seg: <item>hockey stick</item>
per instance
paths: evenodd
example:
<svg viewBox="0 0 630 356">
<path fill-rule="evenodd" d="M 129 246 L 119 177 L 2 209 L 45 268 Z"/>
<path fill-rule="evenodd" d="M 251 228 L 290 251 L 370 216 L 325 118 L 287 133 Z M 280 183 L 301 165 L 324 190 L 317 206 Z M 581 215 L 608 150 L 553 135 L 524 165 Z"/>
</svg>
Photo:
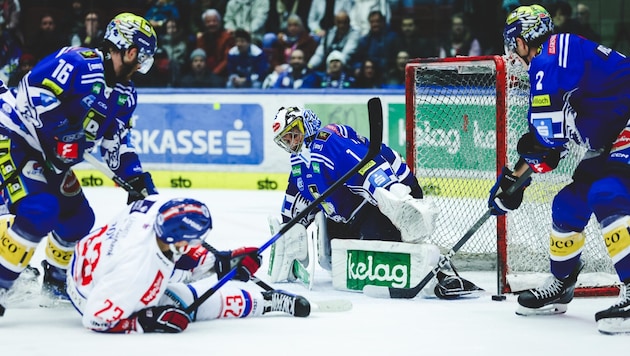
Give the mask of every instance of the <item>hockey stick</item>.
<svg viewBox="0 0 630 356">
<path fill-rule="evenodd" d="M 352 310 L 352 304 L 349 300 L 337 299 L 333 299 L 331 300 L 319 300 L 315 301 L 309 300 L 312 312 L 342 312 Z M 84 159 L 109 178 L 111 179 L 128 192 L 134 191 L 133 187 L 123 179 L 114 173 L 104 164 L 91 154 L 85 151 L 84 155 Z M 250 280 L 254 282 L 260 287 L 266 291 L 275 290 L 271 286 L 254 275 Z M 215 255 L 219 252 L 218 250 L 203 240 L 202 246 Z M 0 184 L 0 190 L 2 187 Z"/>
<path fill-rule="evenodd" d="M 380 152 L 382 140 L 383 126 L 383 116 L 382 107 L 380 99 L 375 97 L 368 100 L 368 106 L 370 137 L 369 147 L 365 157 L 351 169 L 336 181 L 317 198 L 289 221 L 273 236 L 264 244 L 259 249 L 259 254 L 268 248 L 293 226 L 298 223 L 311 212 L 315 209 L 339 187 L 343 184 L 361 169 Z M 225 275 L 212 287 L 192 303 L 186 310 L 186 314 L 192 314 L 200 305 L 217 291 L 222 286 L 235 276 L 238 267 L 235 267 Z"/>
<path fill-rule="evenodd" d="M 369 285 L 365 285 L 363 289 L 363 293 L 371 297 L 380 298 L 387 298 L 398 299 L 402 298 L 409 299 L 416 297 L 418 294 L 440 270 L 448 264 L 453 256 L 477 231 L 491 216 L 491 211 L 490 207 L 445 255 L 441 256 L 440 260 L 436 266 L 415 286 L 410 288 L 399 288 L 383 286 Z M 520 188 L 533 173 L 530 167 L 506 190 L 506 194 L 510 195 Z M 495 196 L 499 194 L 500 189 Z"/>
</svg>

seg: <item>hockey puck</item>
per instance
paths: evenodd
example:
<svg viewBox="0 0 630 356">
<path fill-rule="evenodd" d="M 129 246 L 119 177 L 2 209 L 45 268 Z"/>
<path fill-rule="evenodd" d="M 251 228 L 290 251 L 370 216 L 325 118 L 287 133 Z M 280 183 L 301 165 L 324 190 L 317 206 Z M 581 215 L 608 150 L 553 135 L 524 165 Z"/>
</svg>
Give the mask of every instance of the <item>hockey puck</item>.
<svg viewBox="0 0 630 356">
<path fill-rule="evenodd" d="M 506 296 L 504 295 L 492 295 L 492 300 L 495 301 L 502 301 L 506 300 Z"/>
</svg>

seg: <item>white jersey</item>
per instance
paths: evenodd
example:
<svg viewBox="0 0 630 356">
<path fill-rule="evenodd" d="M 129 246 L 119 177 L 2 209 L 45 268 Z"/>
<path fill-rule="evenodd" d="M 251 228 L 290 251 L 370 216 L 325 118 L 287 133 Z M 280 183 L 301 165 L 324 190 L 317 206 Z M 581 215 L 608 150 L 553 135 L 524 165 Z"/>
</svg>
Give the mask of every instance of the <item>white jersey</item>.
<svg viewBox="0 0 630 356">
<path fill-rule="evenodd" d="M 182 270 L 175 270 L 175 263 L 161 252 L 156 241 L 157 237 L 153 227 L 159 208 L 170 199 L 152 195 L 143 200 L 134 202 L 103 227 L 96 229 L 77 243 L 67 276 L 67 292 L 74 306 L 82 315 L 83 325 L 87 328 L 98 331 L 109 331 L 120 321 L 128 318 L 136 312 L 151 306 L 164 305 L 179 305 L 184 309 L 217 282 L 215 277 L 204 278 L 190 284 L 182 284 Z M 203 303 L 195 313 L 194 320 L 207 320 L 219 318 L 257 316 L 263 313 L 263 298 L 258 290 L 250 290 L 245 286 L 236 287 L 238 282 L 227 282 L 233 286 L 225 286 Z M 208 253 L 206 257 L 200 259 L 206 267 L 200 265 L 197 269 L 205 270 L 214 264 L 214 254 Z"/>
<path fill-rule="evenodd" d="M 157 305 L 167 286 L 168 281 L 174 270 L 174 263 L 161 252 L 156 241 L 156 235 L 153 227 L 159 207 L 169 200 L 162 198 L 155 194 L 143 200 L 135 202 L 104 226 L 95 230 L 78 242 L 68 272 L 68 293 L 74 305 L 83 316 L 83 323 L 85 327 L 96 330 L 107 330 L 119 321 L 144 308 Z"/>
</svg>

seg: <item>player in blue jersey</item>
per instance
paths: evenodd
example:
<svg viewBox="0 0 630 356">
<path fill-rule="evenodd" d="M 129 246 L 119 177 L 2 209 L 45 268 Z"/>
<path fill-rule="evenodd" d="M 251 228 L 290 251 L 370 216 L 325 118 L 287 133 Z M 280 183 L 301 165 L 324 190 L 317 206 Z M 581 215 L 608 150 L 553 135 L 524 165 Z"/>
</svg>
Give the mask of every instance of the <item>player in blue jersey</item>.
<svg viewBox="0 0 630 356">
<path fill-rule="evenodd" d="M 501 215 L 519 207 L 523 197 L 523 188 L 511 197 L 500 194 L 494 198 L 498 188 L 505 190 L 530 166 L 535 173 L 544 173 L 553 170 L 563 156 L 570 140 L 587 149 L 586 153 L 574 172 L 572 182 L 559 191 L 553 200 L 550 254 L 551 278 L 544 286 L 526 291 L 519 295 L 517 315 L 564 313 L 572 299 L 577 277 L 584 264 L 580 260 L 585 237 L 584 229 L 593 213 L 597 217 L 609 253 L 622 284 L 618 303 L 594 315 L 601 333 L 630 332 L 630 231 L 630 64 L 630 60 L 616 51 L 573 34 L 553 34 L 553 23 L 548 12 L 539 5 L 517 7 L 506 19 L 504 37 L 507 52 L 516 54 L 529 66 L 530 88 L 529 131 L 519 141 L 517 149 L 521 157 L 513 172 L 505 168 L 491 191 L 489 205 L 495 214 Z"/>
<path fill-rule="evenodd" d="M 2 220 L 0 251 L 0 316 L 4 311 L 10 288 L 28 264 L 40 242 L 46 237 L 46 257 L 44 262 L 43 292 L 63 297 L 65 293 L 65 278 L 67 266 L 77 240 L 86 235 L 94 225 L 95 217 L 77 179 L 72 171 L 72 167 L 83 160 L 83 152 L 99 145 L 101 156 L 115 173 L 129 182 L 140 193 L 130 194 L 128 202 L 134 201 L 156 192 L 150 173 L 144 171 L 129 141 L 129 131 L 132 125 L 131 118 L 137 103 L 137 94 L 130 78 L 135 72 L 146 73 L 151 67 L 158 37 L 151 25 L 143 18 L 130 13 L 121 13 L 108 24 L 102 46 L 97 49 L 65 47 L 43 59 L 21 80 L 15 93 L 7 92 L 0 94 L 0 179 L 2 183 L 2 199 L 14 217 Z"/>
<path fill-rule="evenodd" d="M 332 193 L 319 207 L 321 220 L 317 218 L 318 210 L 310 214 L 285 236 L 279 239 L 274 249 L 270 263 L 272 281 L 294 278 L 290 267 L 293 259 L 305 259 L 303 244 L 305 233 L 304 227 L 315 221 L 319 232 L 319 263 L 325 269 L 332 270 L 334 280 L 337 275 L 346 275 L 345 266 L 340 266 L 342 270 L 335 271 L 335 265 L 331 263 L 331 239 L 347 239 L 364 241 L 364 250 L 388 253 L 400 247 L 403 251 L 412 244 L 424 246 L 419 258 L 422 269 L 432 269 L 437 263 L 439 252 L 437 246 L 425 242 L 433 232 L 438 210 L 430 200 L 423 198 L 423 192 L 416 178 L 397 152 L 382 143 L 380 153 L 363 168 Z M 286 223 L 350 170 L 367 154 L 369 142 L 348 125 L 332 124 L 321 127 L 321 121 L 312 110 L 296 107 L 279 109 L 273 123 L 274 140 L 282 148 L 291 154 L 291 172 L 282 209 L 282 223 Z M 450 276 L 440 273 L 437 295 L 450 298 L 469 294 L 480 289 L 459 276 Z M 373 244 L 366 241 L 384 241 L 392 244 Z"/>
</svg>

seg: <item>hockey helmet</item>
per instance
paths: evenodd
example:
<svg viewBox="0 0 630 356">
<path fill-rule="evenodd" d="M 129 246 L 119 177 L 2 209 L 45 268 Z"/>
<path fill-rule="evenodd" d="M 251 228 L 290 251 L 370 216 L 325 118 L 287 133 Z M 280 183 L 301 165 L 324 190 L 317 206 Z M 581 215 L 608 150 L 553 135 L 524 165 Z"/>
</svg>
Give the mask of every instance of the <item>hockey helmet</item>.
<svg viewBox="0 0 630 356">
<path fill-rule="evenodd" d="M 281 107 L 277 113 L 274 119 L 272 128 L 275 142 L 289 153 L 299 153 L 302 148 L 304 142 L 310 142 L 321 127 L 321 121 L 313 111 L 298 107 Z"/>
<path fill-rule="evenodd" d="M 205 236 L 212 228 L 212 222 L 209 210 L 206 205 L 194 199 L 188 198 L 176 198 L 168 201 L 160 207 L 155 221 L 154 228 L 158 238 L 163 242 L 170 245 L 182 241 L 187 241 L 189 245 L 200 245 Z"/>
<path fill-rule="evenodd" d="M 504 39 L 505 53 L 508 54 L 515 51 L 517 44 L 516 40 L 519 36 L 529 45 L 533 47 L 539 46 L 553 33 L 554 27 L 551 16 L 545 8 L 539 5 L 533 5 L 529 6 L 521 6 L 512 11 L 507 17 L 503 35 Z"/>
<path fill-rule="evenodd" d="M 157 48 L 157 36 L 155 31 L 149 22 L 142 17 L 136 15 L 131 13 L 121 13 L 112 19 L 107 26 L 104 39 L 108 41 L 121 51 L 125 51 L 132 47 L 138 49 L 138 63 L 142 66 L 137 71 L 143 74 L 148 72 L 154 62 L 153 57 Z"/>
</svg>

